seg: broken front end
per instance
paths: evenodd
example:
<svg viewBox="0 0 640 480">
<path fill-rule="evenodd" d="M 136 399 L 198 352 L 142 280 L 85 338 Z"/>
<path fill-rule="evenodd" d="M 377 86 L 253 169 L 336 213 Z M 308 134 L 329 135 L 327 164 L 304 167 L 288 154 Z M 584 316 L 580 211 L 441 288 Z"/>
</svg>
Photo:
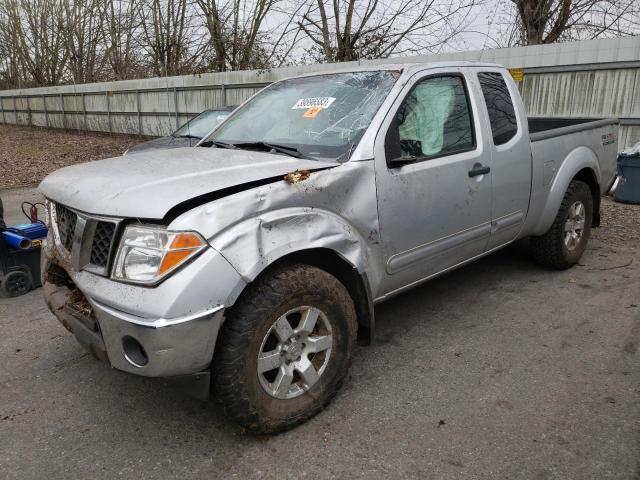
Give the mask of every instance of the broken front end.
<svg viewBox="0 0 640 480">
<path fill-rule="evenodd" d="M 128 224 L 122 219 L 87 215 L 59 204 L 49 203 L 51 229 L 43 249 L 43 284 L 45 298 L 50 309 L 67 330 L 73 333 L 80 344 L 97 358 L 120 370 L 138 375 L 160 377 L 174 377 L 181 380 L 195 379 L 193 393 L 203 397 L 208 395 L 209 368 L 229 293 L 244 287 L 243 281 L 226 260 L 195 232 L 172 232 L 157 225 Z M 211 279 L 226 279 L 214 283 Z"/>
</svg>

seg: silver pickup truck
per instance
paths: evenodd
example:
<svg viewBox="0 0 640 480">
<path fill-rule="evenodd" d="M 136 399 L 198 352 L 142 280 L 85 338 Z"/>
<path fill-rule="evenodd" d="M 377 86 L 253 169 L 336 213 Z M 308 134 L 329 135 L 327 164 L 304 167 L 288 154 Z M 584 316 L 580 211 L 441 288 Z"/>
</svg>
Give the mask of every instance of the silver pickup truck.
<svg viewBox="0 0 640 480">
<path fill-rule="evenodd" d="M 599 203 L 614 179 L 617 144 L 617 120 L 528 119 L 516 86 L 505 69 L 491 64 L 453 62 L 362 68 L 292 78 L 272 84 L 245 103 L 196 147 L 136 154 L 64 168 L 48 176 L 39 186 L 49 203 L 51 231 L 44 250 L 44 291 L 50 309 L 85 348 L 117 369 L 139 375 L 174 378 L 196 395 L 205 396 L 211 391 L 221 398 L 229 415 L 250 430 L 264 433 L 286 430 L 315 415 L 332 399 L 346 377 L 357 337 L 370 338 L 374 328 L 374 305 L 446 272 L 523 239 L 539 264 L 565 269 L 578 262 L 587 245 L 591 228 L 599 225 Z"/>
</svg>

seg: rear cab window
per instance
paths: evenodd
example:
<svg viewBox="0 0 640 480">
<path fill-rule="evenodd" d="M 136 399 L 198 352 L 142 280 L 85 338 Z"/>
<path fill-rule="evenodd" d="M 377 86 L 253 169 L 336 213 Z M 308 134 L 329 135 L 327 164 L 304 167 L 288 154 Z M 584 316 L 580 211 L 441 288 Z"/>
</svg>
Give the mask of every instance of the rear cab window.
<svg viewBox="0 0 640 480">
<path fill-rule="evenodd" d="M 503 145 L 513 138 L 517 133 L 518 129 L 517 124 L 517 120 L 513 103 L 508 87 L 502 74 L 497 72 L 482 72 L 478 74 L 478 78 L 483 94 L 489 117 L 493 140 L 495 146 Z"/>
</svg>

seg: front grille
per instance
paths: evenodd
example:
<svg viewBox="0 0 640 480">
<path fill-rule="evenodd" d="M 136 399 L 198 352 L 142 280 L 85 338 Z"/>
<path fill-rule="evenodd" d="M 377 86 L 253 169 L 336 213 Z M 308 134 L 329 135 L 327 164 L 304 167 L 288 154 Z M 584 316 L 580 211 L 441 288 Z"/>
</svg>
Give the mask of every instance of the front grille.
<svg viewBox="0 0 640 480">
<path fill-rule="evenodd" d="M 90 263 L 97 266 L 106 268 L 108 266 L 109 258 L 112 242 L 115 232 L 116 225 L 112 222 L 98 221 L 96 227 L 91 249 L 90 258 Z"/>
<path fill-rule="evenodd" d="M 62 246 L 68 251 L 71 251 L 71 248 L 73 241 L 77 219 L 77 215 L 66 207 L 60 204 L 56 204 L 56 220 L 58 232 Z"/>
<path fill-rule="evenodd" d="M 71 266 L 75 271 L 86 270 L 99 275 L 107 276 L 109 264 L 119 219 L 104 219 L 81 213 L 77 214 L 69 208 L 60 204 L 55 204 L 55 228 L 59 242 L 58 247 L 63 257 L 72 262 Z M 73 245 L 76 234 L 80 241 L 80 245 Z"/>
</svg>

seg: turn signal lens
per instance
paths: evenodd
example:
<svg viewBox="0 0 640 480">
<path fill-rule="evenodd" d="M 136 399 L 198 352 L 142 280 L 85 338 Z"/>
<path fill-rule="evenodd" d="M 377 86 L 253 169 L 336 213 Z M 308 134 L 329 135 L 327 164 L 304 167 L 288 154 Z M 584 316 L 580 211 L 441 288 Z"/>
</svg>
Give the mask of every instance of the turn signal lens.
<svg viewBox="0 0 640 480">
<path fill-rule="evenodd" d="M 175 251 L 170 251 L 166 253 L 161 263 L 158 273 L 160 276 L 164 274 L 180 264 L 188 258 L 194 253 L 193 250 L 177 250 Z"/>
<path fill-rule="evenodd" d="M 185 249 L 198 248 L 204 246 L 204 242 L 198 234 L 191 232 L 183 232 L 176 235 L 170 245 L 170 249 Z"/>
</svg>

